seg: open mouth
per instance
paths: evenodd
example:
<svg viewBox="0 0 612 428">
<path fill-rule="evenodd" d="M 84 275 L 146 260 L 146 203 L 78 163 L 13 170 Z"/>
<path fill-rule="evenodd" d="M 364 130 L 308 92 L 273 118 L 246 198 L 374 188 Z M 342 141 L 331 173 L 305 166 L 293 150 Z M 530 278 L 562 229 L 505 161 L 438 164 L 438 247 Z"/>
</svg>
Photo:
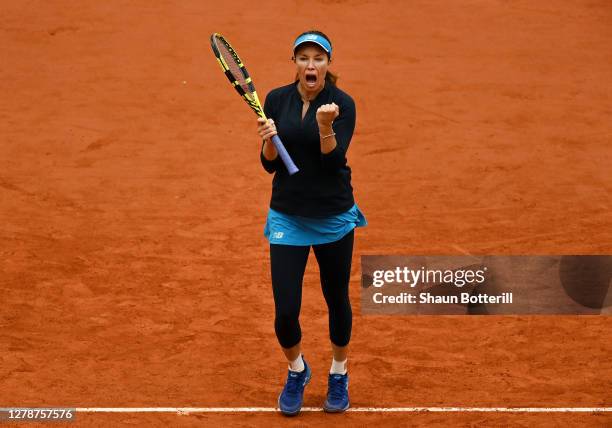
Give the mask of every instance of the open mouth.
<svg viewBox="0 0 612 428">
<path fill-rule="evenodd" d="M 305 77 L 306 82 L 309 86 L 313 86 L 315 85 L 317 81 L 317 77 L 316 74 L 306 74 Z"/>
</svg>

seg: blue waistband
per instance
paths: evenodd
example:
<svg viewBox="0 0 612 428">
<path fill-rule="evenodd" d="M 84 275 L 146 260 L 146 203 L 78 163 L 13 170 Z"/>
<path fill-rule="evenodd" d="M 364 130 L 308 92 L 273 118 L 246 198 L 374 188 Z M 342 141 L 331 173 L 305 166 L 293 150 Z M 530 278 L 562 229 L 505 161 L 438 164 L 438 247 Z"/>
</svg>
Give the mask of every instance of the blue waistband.
<svg viewBox="0 0 612 428">
<path fill-rule="evenodd" d="M 271 244 L 298 245 L 298 246 L 317 245 L 336 241 L 340 239 L 356 227 L 363 227 L 367 225 L 367 220 L 356 204 L 352 208 L 343 213 L 325 218 L 313 218 L 290 215 L 278 212 L 270 208 L 268 214 L 266 223 L 264 229 L 264 236 L 266 236 Z"/>
</svg>

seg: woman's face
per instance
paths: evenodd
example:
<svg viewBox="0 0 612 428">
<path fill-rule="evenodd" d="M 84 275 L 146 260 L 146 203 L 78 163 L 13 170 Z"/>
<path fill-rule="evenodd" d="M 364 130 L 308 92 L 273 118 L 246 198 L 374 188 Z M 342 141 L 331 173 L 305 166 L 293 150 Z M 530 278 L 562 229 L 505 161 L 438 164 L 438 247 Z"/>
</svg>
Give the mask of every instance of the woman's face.
<svg viewBox="0 0 612 428">
<path fill-rule="evenodd" d="M 301 85 L 305 92 L 310 93 L 317 93 L 324 87 L 326 74 L 328 69 L 329 63 L 328 57 L 324 50 L 317 45 L 307 43 L 299 47 L 295 55 L 295 62 L 297 69 L 297 74 Z"/>
</svg>

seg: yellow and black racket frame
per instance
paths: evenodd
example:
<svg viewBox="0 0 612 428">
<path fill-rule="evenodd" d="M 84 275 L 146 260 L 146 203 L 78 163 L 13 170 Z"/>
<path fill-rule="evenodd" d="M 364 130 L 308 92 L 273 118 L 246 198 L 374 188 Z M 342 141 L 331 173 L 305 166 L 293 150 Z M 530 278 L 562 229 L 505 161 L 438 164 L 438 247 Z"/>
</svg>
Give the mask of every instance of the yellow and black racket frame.
<svg viewBox="0 0 612 428">
<path fill-rule="evenodd" d="M 210 38 L 211 46 L 215 56 L 224 73 L 232 85 L 249 106 L 259 117 L 267 120 L 251 78 L 246 68 L 238 55 L 229 42 L 220 33 L 213 33 Z M 299 171 L 287 151 L 278 135 L 274 135 L 271 139 L 289 174 L 292 175 Z M 244 78 L 244 84 L 248 90 L 247 92 L 233 74 L 229 66 L 221 54 L 217 46 L 217 41 L 223 44 L 230 54 L 237 65 Z"/>
</svg>

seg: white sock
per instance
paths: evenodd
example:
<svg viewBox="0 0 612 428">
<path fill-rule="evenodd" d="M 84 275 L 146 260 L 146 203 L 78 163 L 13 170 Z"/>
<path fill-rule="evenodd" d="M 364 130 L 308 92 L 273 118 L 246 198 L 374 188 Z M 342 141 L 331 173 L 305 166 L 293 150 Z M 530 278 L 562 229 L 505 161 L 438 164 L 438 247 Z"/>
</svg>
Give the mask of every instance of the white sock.
<svg viewBox="0 0 612 428">
<path fill-rule="evenodd" d="M 304 362 L 302 356 L 301 352 L 294 361 L 289 361 L 289 370 L 296 372 L 301 372 L 305 369 Z"/>
<path fill-rule="evenodd" d="M 339 374 L 343 375 L 347 373 L 347 359 L 344 359 L 346 360 L 340 362 L 333 359 L 330 371 L 330 374 Z"/>
</svg>

